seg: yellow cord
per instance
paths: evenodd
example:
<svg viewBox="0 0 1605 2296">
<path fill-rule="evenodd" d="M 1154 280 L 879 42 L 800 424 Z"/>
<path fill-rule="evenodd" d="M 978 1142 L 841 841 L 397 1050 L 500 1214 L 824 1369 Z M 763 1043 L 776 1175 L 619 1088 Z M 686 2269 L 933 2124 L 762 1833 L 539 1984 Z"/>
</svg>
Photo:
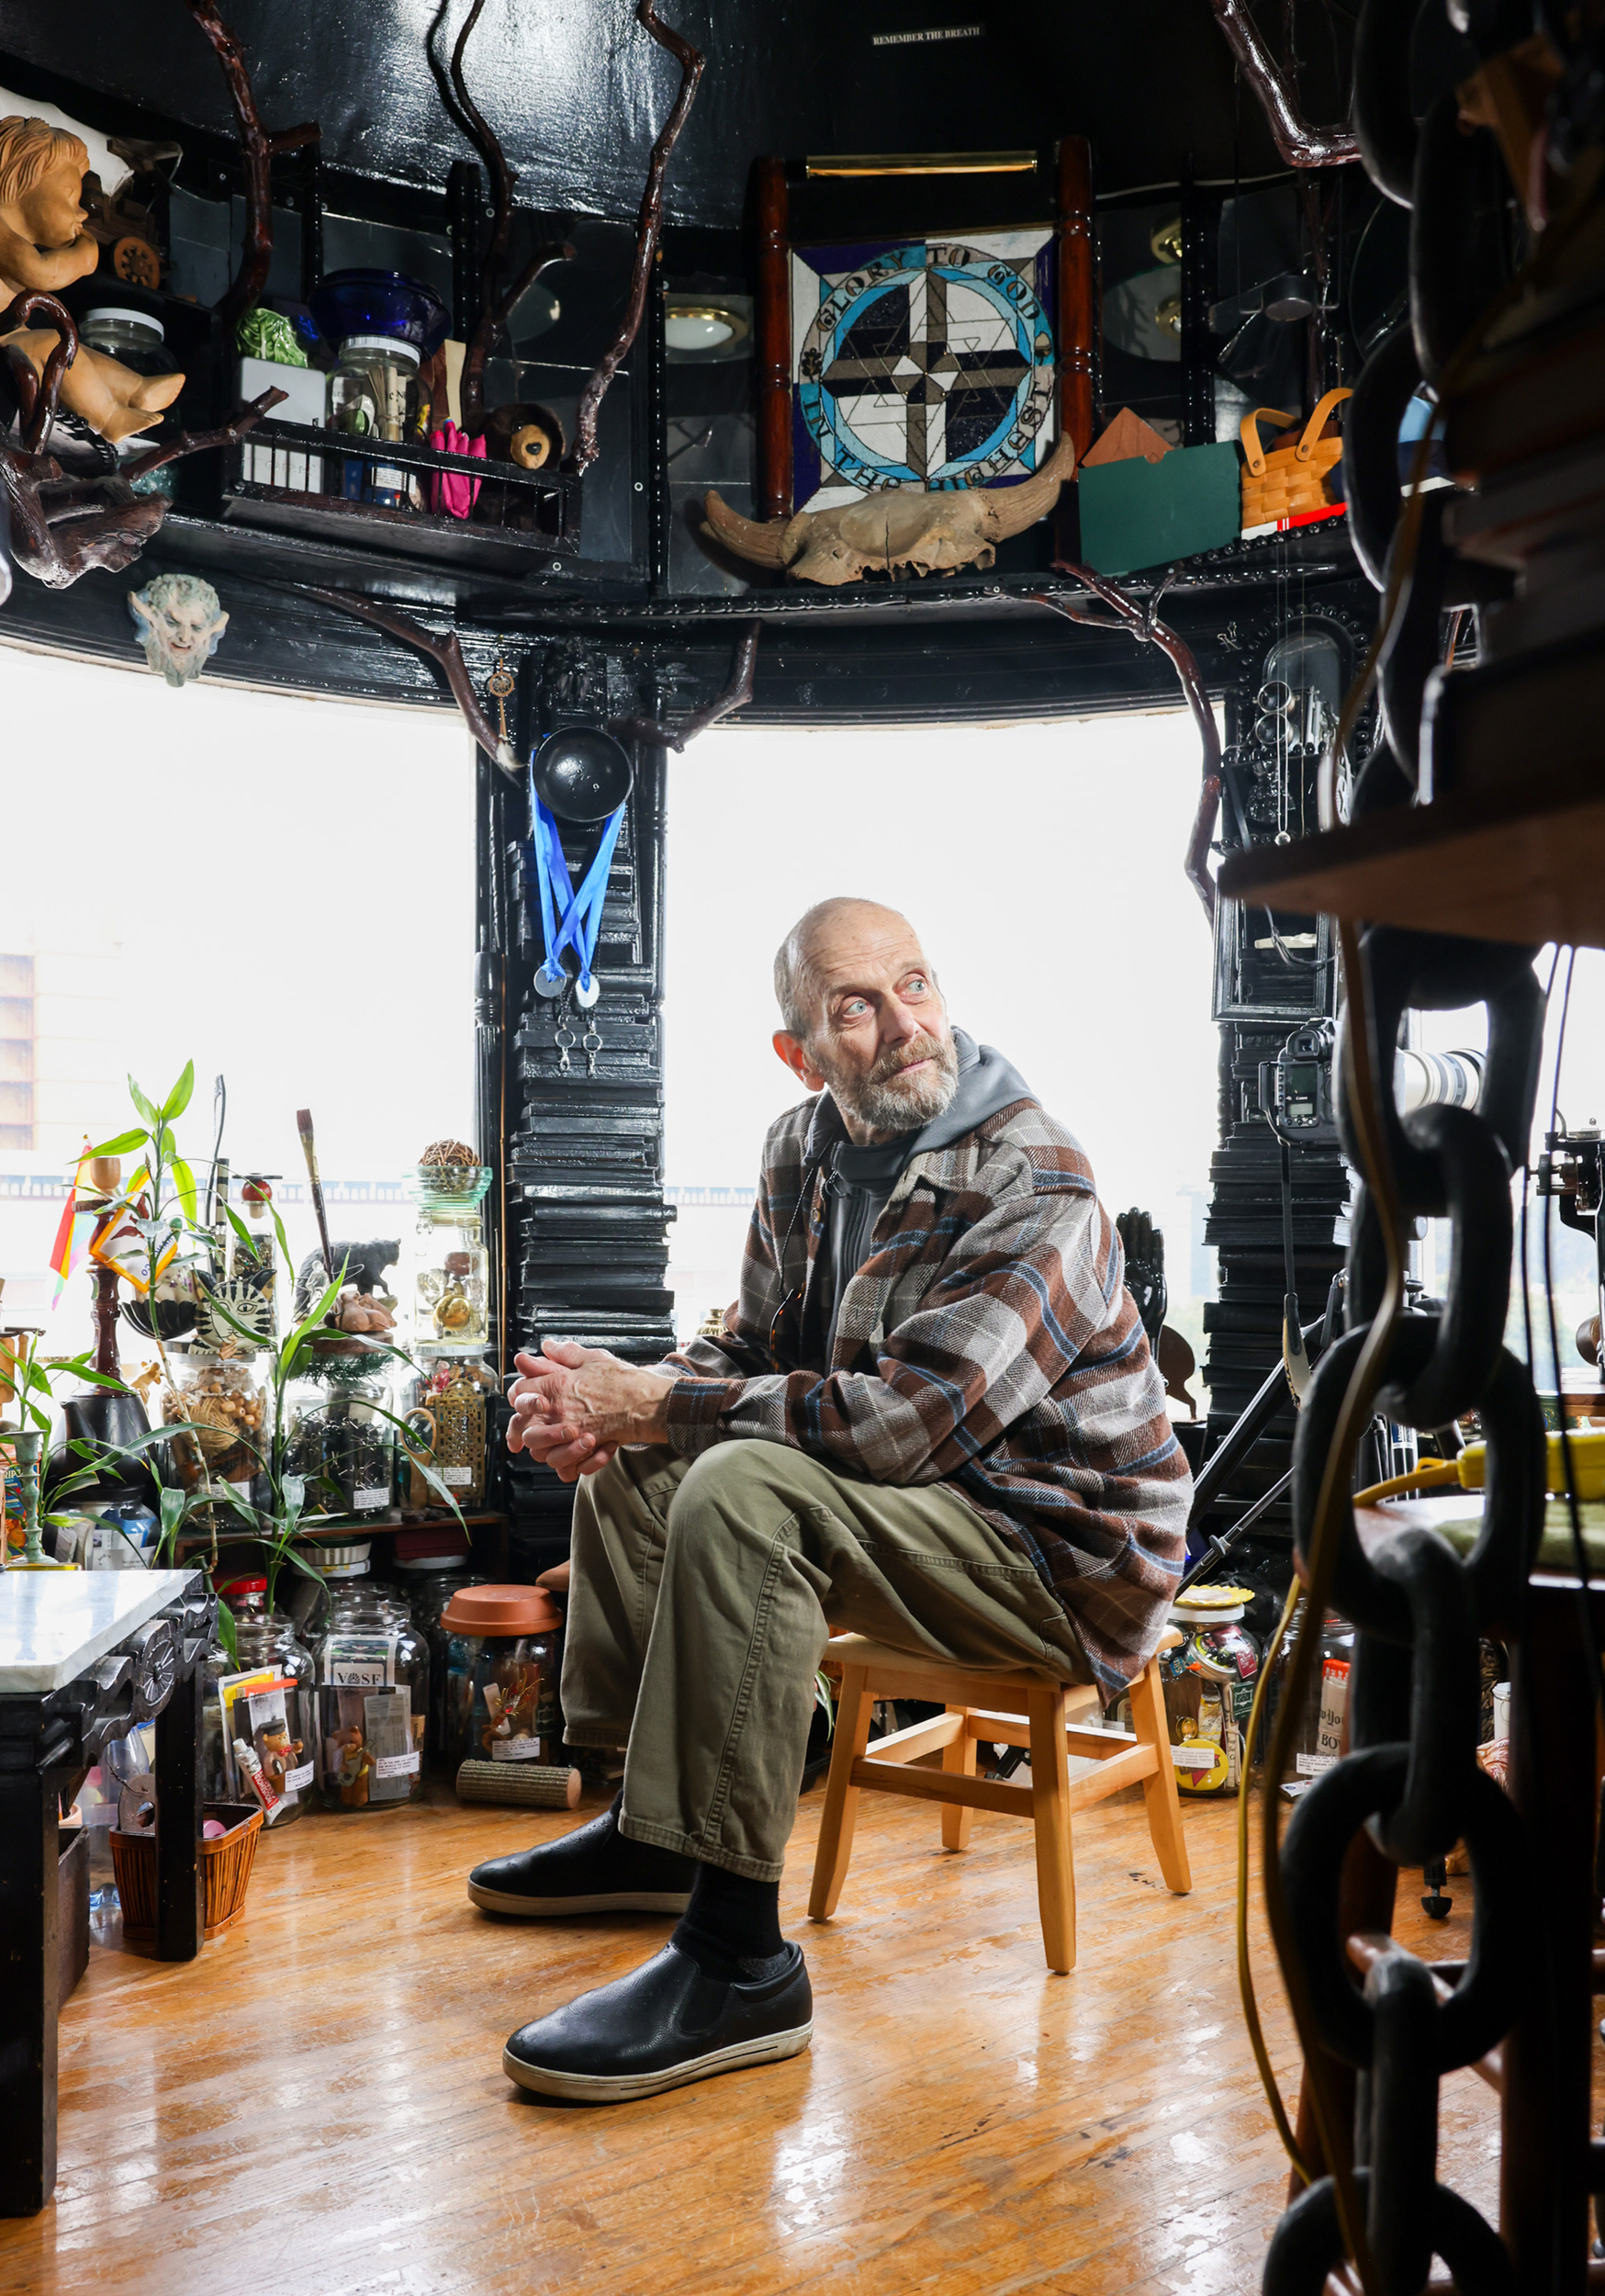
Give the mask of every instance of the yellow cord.
<svg viewBox="0 0 1605 2296">
<path fill-rule="evenodd" d="M 1310 2169 L 1298 2148 L 1264 2042 L 1250 1956 L 1248 1924 L 1249 1889 L 1249 1784 L 1267 1683 L 1298 1598 L 1299 1589 L 1296 1580 L 1291 1585 L 1280 1617 L 1264 1652 L 1241 1751 L 1241 1771 L 1237 1823 L 1238 1861 L 1236 1936 L 1239 1987 L 1245 2023 L 1267 2104 L 1290 2163 L 1307 2186 L 1311 2180 Z M 1264 1791 L 1274 1793 L 1274 1786 L 1267 1784 Z"/>
</svg>

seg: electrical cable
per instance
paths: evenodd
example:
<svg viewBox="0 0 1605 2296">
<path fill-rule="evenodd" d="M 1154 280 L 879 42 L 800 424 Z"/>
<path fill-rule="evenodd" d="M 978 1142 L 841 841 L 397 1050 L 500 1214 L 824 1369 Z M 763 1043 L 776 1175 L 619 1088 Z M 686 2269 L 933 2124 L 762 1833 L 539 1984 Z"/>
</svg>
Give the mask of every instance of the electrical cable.
<svg viewBox="0 0 1605 2296">
<path fill-rule="evenodd" d="M 1242 1748 L 1240 1789 L 1237 1818 L 1237 1880 L 1236 1932 L 1239 1992 L 1251 2045 L 1269 2110 L 1291 2165 L 1307 2185 L 1312 2181 L 1311 2171 L 1296 2143 L 1264 2041 L 1250 1955 L 1248 1927 L 1249 1886 L 1249 1782 L 1267 1686 L 1300 1593 L 1296 1579 L 1290 1585 L 1279 1620 L 1265 1648 Z M 1261 1791 L 1274 1795 L 1276 1789 L 1268 1777 Z"/>
</svg>

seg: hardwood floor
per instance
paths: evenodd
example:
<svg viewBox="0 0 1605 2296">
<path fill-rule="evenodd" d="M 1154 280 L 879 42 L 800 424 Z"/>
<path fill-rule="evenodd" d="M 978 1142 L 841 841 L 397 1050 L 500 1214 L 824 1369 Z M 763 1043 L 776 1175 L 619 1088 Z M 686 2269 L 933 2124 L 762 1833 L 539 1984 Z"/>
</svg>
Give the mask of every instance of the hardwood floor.
<svg viewBox="0 0 1605 2296">
<path fill-rule="evenodd" d="M 637 1916 L 551 1924 L 497 1921 L 468 1907 L 460 1877 L 474 1860 L 567 1829 L 569 1814 L 458 1808 L 448 1795 L 388 1816 L 309 1818 L 261 1846 L 246 1922 L 185 1967 L 99 1949 L 61 2023 L 61 2174 L 55 2203 L 38 2219 L 0 2223 L 0 2291 L 152 2290 L 163 2296 L 780 2296 L 820 2288 L 836 2296 L 1233 2296 L 1255 2290 L 1286 2172 L 1262 2104 L 1237 2003 L 1232 1935 L 1233 1805 L 1184 1808 L 1194 1894 L 1173 1898 L 1155 1868 L 1139 1796 L 1106 1804 L 1075 1821 L 1081 1960 L 1063 1978 L 1043 1966 L 1029 1828 L 981 1812 L 962 1856 L 941 1851 L 937 1811 L 880 1797 L 863 1811 L 841 1908 L 825 1929 L 804 1916 L 821 1796 L 802 1802 L 780 1903 L 787 1931 L 805 1946 L 816 1995 L 814 2043 L 802 2057 L 625 2108 L 565 2108 L 522 2096 L 500 2075 L 499 2046 L 512 2026 L 644 1960 L 670 1925 Z M 1469 2074 L 1446 2082 L 1440 2174 L 1491 2211 L 1497 2170 L 1496 2102 Z M 1289 2020 L 1268 1975 L 1264 2010 L 1285 2094 L 1294 2088 Z M 1471 1885 L 1454 1882 L 1454 1916 L 1431 1936 L 1438 1956 L 1466 1950 Z M 1429 1932 L 1407 1885 L 1399 1930 L 1414 1943 Z"/>
</svg>

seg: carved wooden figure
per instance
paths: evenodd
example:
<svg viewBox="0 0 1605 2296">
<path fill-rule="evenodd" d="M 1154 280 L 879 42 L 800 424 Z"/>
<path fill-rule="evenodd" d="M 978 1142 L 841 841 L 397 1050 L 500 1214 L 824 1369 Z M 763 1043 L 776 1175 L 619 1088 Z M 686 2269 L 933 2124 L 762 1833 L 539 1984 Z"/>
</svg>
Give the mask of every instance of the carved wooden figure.
<svg viewBox="0 0 1605 2296">
<path fill-rule="evenodd" d="M 13 115 L 0 120 L 0 296 L 6 299 L 31 291 L 52 294 L 95 271 L 100 246 L 84 230 L 87 218 L 80 195 L 90 155 L 79 137 L 39 119 Z M 62 380 L 61 401 L 112 443 L 151 428 L 183 388 L 183 374 L 142 377 L 116 359 L 81 345 Z M 6 345 L 23 354 L 39 378 L 61 339 L 57 329 L 24 326 L 5 337 Z"/>
</svg>

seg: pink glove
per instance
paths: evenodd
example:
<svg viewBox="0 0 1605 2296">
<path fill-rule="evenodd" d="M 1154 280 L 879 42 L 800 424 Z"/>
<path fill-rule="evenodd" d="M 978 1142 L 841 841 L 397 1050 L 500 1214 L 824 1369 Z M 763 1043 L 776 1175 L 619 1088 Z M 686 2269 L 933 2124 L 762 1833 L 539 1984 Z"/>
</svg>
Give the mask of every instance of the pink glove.
<svg viewBox="0 0 1605 2296">
<path fill-rule="evenodd" d="M 482 482 L 455 471 L 432 475 L 430 481 L 430 504 L 433 512 L 462 519 L 468 518 Z M 429 444 L 435 451 L 482 459 L 486 456 L 485 436 L 470 439 L 449 419 L 443 427 L 430 433 Z"/>
</svg>

